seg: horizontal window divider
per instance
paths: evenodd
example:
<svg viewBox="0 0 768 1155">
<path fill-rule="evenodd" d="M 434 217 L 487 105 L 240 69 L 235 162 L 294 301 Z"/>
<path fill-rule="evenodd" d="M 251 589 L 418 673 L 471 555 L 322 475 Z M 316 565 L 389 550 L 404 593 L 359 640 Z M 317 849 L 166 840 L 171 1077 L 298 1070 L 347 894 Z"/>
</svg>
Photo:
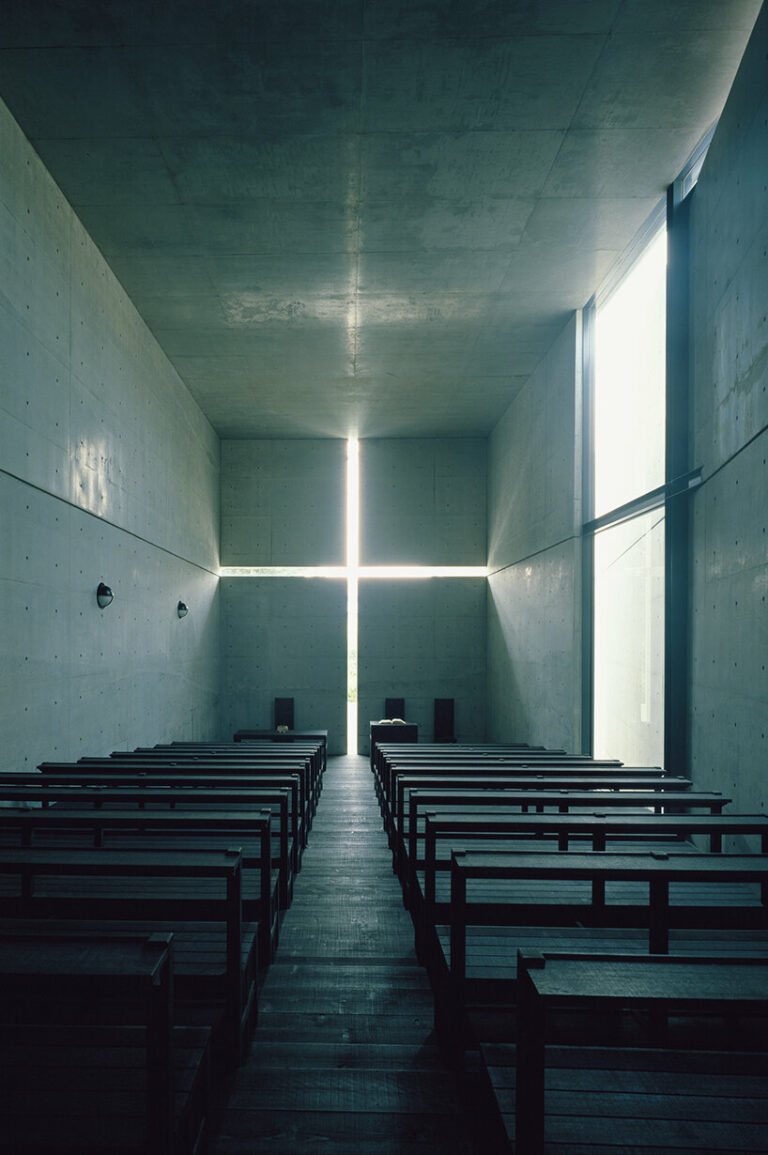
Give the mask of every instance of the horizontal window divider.
<svg viewBox="0 0 768 1155">
<path fill-rule="evenodd" d="M 664 505 L 666 501 L 686 495 L 701 484 L 701 469 L 697 468 L 666 483 L 596 518 L 584 523 L 583 530 L 585 534 L 594 534 L 610 526 L 619 524 Z"/>
</svg>

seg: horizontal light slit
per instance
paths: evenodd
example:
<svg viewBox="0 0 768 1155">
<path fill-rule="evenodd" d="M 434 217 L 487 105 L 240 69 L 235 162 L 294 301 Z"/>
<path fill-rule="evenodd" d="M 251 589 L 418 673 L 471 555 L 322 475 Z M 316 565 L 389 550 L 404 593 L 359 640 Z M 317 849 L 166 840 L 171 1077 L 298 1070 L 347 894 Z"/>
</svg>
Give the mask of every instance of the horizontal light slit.
<svg viewBox="0 0 768 1155">
<path fill-rule="evenodd" d="M 256 567 L 239 566 L 235 567 L 219 567 L 219 577 L 284 577 L 307 578 L 322 578 L 347 580 L 348 572 L 346 566 L 330 567 L 319 566 L 293 567 L 267 566 Z"/>
<path fill-rule="evenodd" d="M 361 566 L 356 569 L 357 577 L 361 579 L 406 580 L 419 580 L 431 578 L 485 578 L 489 575 L 486 567 L 438 566 Z M 348 580 L 352 566 L 300 566 L 292 567 L 270 566 L 251 567 L 245 566 L 219 567 L 219 577 L 276 577 L 319 578 Z"/>
</svg>

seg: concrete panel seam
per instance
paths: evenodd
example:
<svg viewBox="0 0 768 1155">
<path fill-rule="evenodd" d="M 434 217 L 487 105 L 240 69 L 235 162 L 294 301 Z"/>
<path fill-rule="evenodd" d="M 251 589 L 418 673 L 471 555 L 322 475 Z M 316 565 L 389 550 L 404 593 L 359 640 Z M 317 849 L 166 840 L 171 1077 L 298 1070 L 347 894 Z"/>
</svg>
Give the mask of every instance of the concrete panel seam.
<svg viewBox="0 0 768 1155">
<path fill-rule="evenodd" d="M 581 533 L 575 533 L 550 544 L 529 554 L 516 559 L 506 565 L 500 566 L 494 569 L 488 569 L 487 578 L 506 571 L 543 555 L 550 551 L 572 542 L 580 541 L 582 536 Z"/>
<path fill-rule="evenodd" d="M 181 555 L 126 528 L 101 516 L 86 508 L 78 505 L 61 496 L 18 476 L 0 466 L 0 474 L 51 499 L 56 501 L 81 514 L 86 515 L 103 524 L 175 559 L 198 569 L 215 577 L 219 577 L 218 571 Z"/>
</svg>

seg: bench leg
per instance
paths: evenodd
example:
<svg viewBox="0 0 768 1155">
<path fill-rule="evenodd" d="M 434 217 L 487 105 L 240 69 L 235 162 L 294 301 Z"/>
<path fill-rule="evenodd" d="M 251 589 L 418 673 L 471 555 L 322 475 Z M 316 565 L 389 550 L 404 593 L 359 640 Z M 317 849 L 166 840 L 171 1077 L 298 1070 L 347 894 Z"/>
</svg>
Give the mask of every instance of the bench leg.
<svg viewBox="0 0 768 1155">
<path fill-rule="evenodd" d="M 544 1149 L 545 1101 L 545 1069 L 544 1016 L 540 998 L 522 969 L 518 975 L 518 991 L 517 1014 L 518 1029 L 517 1046 L 517 1067 L 515 1093 L 515 1155 L 541 1155 Z"/>
</svg>

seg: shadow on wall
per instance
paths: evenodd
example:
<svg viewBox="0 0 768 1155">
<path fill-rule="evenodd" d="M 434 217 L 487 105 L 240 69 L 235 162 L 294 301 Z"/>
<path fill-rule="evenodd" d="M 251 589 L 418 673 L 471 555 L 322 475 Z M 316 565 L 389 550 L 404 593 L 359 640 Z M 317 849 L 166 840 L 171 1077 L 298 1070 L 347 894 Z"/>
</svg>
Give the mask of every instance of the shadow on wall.
<svg viewBox="0 0 768 1155">
<path fill-rule="evenodd" d="M 531 719 L 526 711 L 517 677 L 513 655 L 520 639 L 516 629 L 515 616 L 500 595 L 498 584 L 491 578 L 488 583 L 489 595 L 487 628 L 488 632 L 488 736 L 491 741 L 503 740 L 525 742 L 531 742 L 534 728 Z"/>
<path fill-rule="evenodd" d="M 579 749 L 580 737 L 577 712 L 580 708 L 579 660 L 574 601 L 574 544 L 568 543 L 489 577 L 488 628 L 489 702 L 489 735 L 494 740 L 522 741 L 570 750 Z"/>
</svg>

